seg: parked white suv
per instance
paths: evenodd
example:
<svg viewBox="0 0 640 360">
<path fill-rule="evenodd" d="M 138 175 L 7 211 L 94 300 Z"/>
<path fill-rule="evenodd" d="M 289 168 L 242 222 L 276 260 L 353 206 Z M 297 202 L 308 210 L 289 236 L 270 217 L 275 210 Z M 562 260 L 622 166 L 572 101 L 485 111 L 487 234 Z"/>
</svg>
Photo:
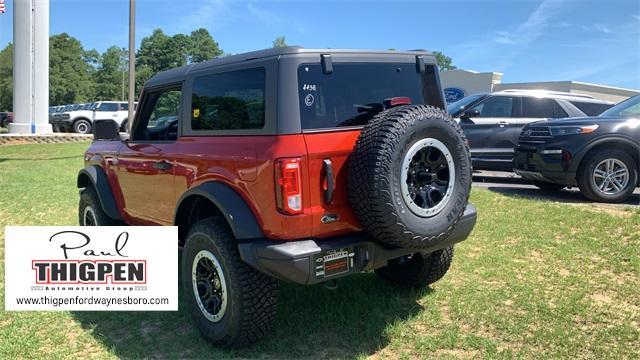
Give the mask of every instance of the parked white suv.
<svg viewBox="0 0 640 360">
<path fill-rule="evenodd" d="M 88 134 L 92 132 L 92 124 L 94 120 L 111 119 L 115 120 L 119 125 L 122 131 L 127 131 L 128 123 L 128 103 L 119 101 L 100 101 L 85 105 L 77 110 L 51 114 L 50 118 L 50 122 L 55 130 L 60 131 L 71 131 L 82 134 Z"/>
</svg>

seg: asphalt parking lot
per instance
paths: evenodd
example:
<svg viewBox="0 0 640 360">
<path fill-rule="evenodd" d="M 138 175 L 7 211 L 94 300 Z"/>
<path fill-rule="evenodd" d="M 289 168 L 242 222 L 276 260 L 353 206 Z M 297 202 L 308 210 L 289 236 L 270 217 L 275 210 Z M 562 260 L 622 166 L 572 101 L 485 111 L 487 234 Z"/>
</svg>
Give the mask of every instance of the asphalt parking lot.
<svg viewBox="0 0 640 360">
<path fill-rule="evenodd" d="M 637 188 L 633 195 L 626 202 L 619 204 L 606 204 L 593 202 L 585 198 L 579 191 L 578 187 L 566 188 L 560 191 L 544 191 L 530 184 L 516 174 L 507 172 L 478 171 L 473 174 L 473 186 L 490 190 L 508 196 L 519 196 L 536 198 L 568 203 L 583 204 L 589 204 L 606 207 L 629 208 L 636 208 L 640 209 L 640 188 Z"/>
</svg>

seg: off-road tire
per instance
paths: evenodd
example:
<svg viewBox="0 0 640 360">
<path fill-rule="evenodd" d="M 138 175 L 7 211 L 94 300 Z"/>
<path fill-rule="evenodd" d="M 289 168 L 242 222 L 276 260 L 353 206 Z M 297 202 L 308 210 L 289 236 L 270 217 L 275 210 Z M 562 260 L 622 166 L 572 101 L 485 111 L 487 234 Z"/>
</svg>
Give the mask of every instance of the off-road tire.
<svg viewBox="0 0 640 360">
<path fill-rule="evenodd" d="M 420 288 L 430 285 L 441 279 L 447 272 L 450 267 L 453 257 L 453 245 L 430 253 L 423 253 L 419 252 L 415 253 L 410 257 L 403 257 L 396 259 L 390 260 L 386 266 L 375 270 L 376 274 L 383 279 L 392 283 L 411 287 Z"/>
<path fill-rule="evenodd" d="M 91 134 L 92 130 L 92 126 L 90 122 L 87 120 L 82 119 L 74 122 L 72 128 L 74 133 L 85 134 Z"/>
<path fill-rule="evenodd" d="M 191 310 L 192 317 L 201 333 L 215 345 L 228 348 L 246 346 L 259 340 L 269 333 L 276 316 L 276 310 L 278 287 L 278 281 L 252 268 L 241 260 L 237 246 L 237 242 L 224 218 L 220 217 L 215 217 L 198 221 L 190 230 L 186 240 L 182 258 L 182 281 L 186 298 Z M 218 322 L 210 321 L 199 308 L 192 282 L 192 267 L 195 256 L 202 250 L 210 251 L 216 258 L 220 264 L 226 281 L 227 301 L 226 311 Z"/>
<path fill-rule="evenodd" d="M 114 226 L 125 225 L 120 221 L 109 217 L 104 211 L 102 207 L 98 196 L 95 190 L 92 186 L 88 186 L 80 192 L 79 209 L 79 224 L 82 226 Z M 95 219 L 95 224 L 87 223 L 90 218 Z"/>
<path fill-rule="evenodd" d="M 451 233 L 463 214 L 468 201 L 472 180 L 472 169 L 470 153 L 461 128 L 445 111 L 431 106 L 411 105 L 388 109 L 375 116 L 363 129 L 357 141 L 349 161 L 348 174 L 348 184 L 350 203 L 362 226 L 373 238 L 382 243 L 407 248 L 422 249 L 435 245 Z M 401 192 L 401 175 L 403 159 L 412 145 L 426 138 L 433 138 L 442 142 L 452 155 L 455 172 L 454 186 L 445 207 L 435 215 L 428 217 L 420 217 L 409 209 Z"/>
<path fill-rule="evenodd" d="M 532 181 L 532 184 L 542 190 L 547 191 L 559 191 L 565 188 L 567 186 L 558 184 L 542 181 Z"/>
<path fill-rule="evenodd" d="M 582 194 L 590 200 L 597 202 L 618 203 L 623 202 L 631 196 L 635 189 L 638 183 L 638 165 L 630 155 L 622 150 L 612 149 L 605 149 L 586 155 L 577 173 L 577 180 L 578 186 Z M 592 175 L 597 165 L 605 159 L 616 159 L 624 163 L 629 171 L 629 180 L 627 186 L 619 193 L 615 195 L 610 195 L 600 192 L 592 181 Z"/>
</svg>

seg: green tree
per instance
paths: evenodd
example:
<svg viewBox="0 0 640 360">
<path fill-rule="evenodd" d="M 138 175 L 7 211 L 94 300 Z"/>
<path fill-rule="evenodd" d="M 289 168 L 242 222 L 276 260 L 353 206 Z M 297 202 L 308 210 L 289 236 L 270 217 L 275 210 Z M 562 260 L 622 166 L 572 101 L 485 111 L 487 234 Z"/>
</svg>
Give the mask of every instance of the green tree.
<svg viewBox="0 0 640 360">
<path fill-rule="evenodd" d="M 93 101 L 94 97 L 93 91 L 95 87 L 91 76 L 92 66 L 85 61 L 86 52 L 79 41 L 65 33 L 50 36 L 50 104 L 54 105 L 63 104 Z"/>
<path fill-rule="evenodd" d="M 441 52 L 437 51 L 433 51 L 433 53 L 436 58 L 437 64 L 438 66 L 440 71 L 449 70 L 453 70 L 457 68 L 453 63 L 452 59 Z"/>
<path fill-rule="evenodd" d="M 201 28 L 191 32 L 190 36 L 189 57 L 189 63 L 196 63 L 212 59 L 223 54 L 218 44 L 211 36 L 207 29 Z"/>
<path fill-rule="evenodd" d="M 105 51 L 99 58 L 99 63 L 94 75 L 95 82 L 97 85 L 95 93 L 97 100 L 124 100 L 123 95 L 127 91 L 126 86 L 127 81 L 125 77 L 125 84 L 123 89 L 123 77 L 128 76 L 125 72 L 125 63 L 124 59 L 126 55 L 126 51 L 116 46 L 112 46 Z"/>
<path fill-rule="evenodd" d="M 154 30 L 152 34 L 142 39 L 140 48 L 137 53 L 136 58 L 136 92 L 138 93 L 146 81 L 157 72 L 174 68 L 185 65 L 190 63 L 199 62 L 211 59 L 222 54 L 222 51 L 206 29 L 201 28 L 194 31 L 189 35 L 181 34 L 177 34 L 173 36 L 168 36 L 160 29 Z"/>
<path fill-rule="evenodd" d="M 13 51 L 12 44 L 8 44 L 0 53 L 0 111 L 12 111 L 13 99 Z"/>
<path fill-rule="evenodd" d="M 273 46 L 273 48 L 284 47 L 288 46 L 287 44 L 284 36 L 278 36 L 280 37 L 276 37 L 276 39 L 272 42 Z"/>
</svg>

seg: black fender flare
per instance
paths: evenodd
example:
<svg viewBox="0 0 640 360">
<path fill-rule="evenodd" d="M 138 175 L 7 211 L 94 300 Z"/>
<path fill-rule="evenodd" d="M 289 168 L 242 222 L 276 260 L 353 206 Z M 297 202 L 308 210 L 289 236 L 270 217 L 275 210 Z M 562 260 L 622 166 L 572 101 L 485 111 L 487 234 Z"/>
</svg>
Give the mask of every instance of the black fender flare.
<svg viewBox="0 0 640 360">
<path fill-rule="evenodd" d="M 622 136 L 607 136 L 595 140 L 585 146 L 580 152 L 575 155 L 569 170 L 573 172 L 577 172 L 581 165 L 583 159 L 585 155 L 598 146 L 608 142 L 618 142 L 639 150 L 640 152 L 640 144 L 626 137 Z"/>
<path fill-rule="evenodd" d="M 77 179 L 77 188 L 85 188 L 91 184 L 97 193 L 103 210 L 108 216 L 116 220 L 123 220 L 117 207 L 113 193 L 106 174 L 103 169 L 95 165 L 90 165 L 79 171 Z"/>
<path fill-rule="evenodd" d="M 215 205 L 227 221 L 236 239 L 242 240 L 264 238 L 264 234 L 253 212 L 243 198 L 233 189 L 228 185 L 215 181 L 210 181 L 192 188 L 184 193 L 177 202 L 176 210 L 174 216 L 174 224 L 177 225 L 179 214 L 183 201 L 191 196 L 200 196 L 206 198 Z"/>
</svg>

